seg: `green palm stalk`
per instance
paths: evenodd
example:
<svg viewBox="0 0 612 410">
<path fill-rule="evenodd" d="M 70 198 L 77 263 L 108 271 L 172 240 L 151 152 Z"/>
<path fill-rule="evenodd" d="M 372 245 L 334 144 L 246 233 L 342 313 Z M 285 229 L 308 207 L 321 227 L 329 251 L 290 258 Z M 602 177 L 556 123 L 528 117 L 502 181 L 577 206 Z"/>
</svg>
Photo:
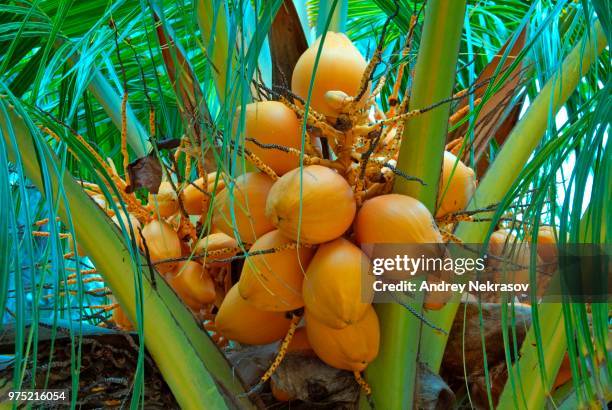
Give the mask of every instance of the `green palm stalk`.
<svg viewBox="0 0 612 410">
<path fill-rule="evenodd" d="M 226 89 L 229 72 L 231 74 L 233 57 L 229 48 L 229 37 L 227 17 L 225 7 L 221 4 L 220 8 L 213 0 L 198 0 L 196 7 L 196 17 L 200 30 L 207 57 L 210 64 L 219 100 L 224 101 L 226 94 Z"/>
<path fill-rule="evenodd" d="M 374 400 L 378 408 L 391 409 L 410 408 L 414 401 L 419 340 L 422 323 L 417 317 L 398 304 L 384 304 L 376 306 L 381 323 L 381 346 L 379 356 L 368 368 L 367 377 L 372 386 Z M 410 109 L 423 108 L 451 96 L 455 79 L 455 71 L 465 10 L 465 1 L 449 1 L 438 0 L 428 2 L 415 73 Z M 395 187 L 395 192 L 412 196 L 422 201 L 433 214 L 445 140 L 447 132 L 450 104 L 445 104 L 407 122 L 399 155 L 398 168 L 405 173 L 422 179 L 428 184 L 424 186 L 398 178 Z M 411 306 L 416 310 L 420 310 L 422 301 Z"/>
</svg>

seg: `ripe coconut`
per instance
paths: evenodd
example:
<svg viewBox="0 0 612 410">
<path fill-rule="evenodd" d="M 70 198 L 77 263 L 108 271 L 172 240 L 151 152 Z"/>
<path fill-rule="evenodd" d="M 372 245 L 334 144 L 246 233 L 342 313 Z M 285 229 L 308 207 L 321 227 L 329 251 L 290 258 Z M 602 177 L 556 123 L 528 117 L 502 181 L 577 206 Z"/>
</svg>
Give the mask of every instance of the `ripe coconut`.
<svg viewBox="0 0 612 410">
<path fill-rule="evenodd" d="M 537 238 L 537 252 L 539 256 L 545 264 L 552 264 L 554 271 L 554 266 L 558 261 L 557 237 L 560 231 L 550 226 L 541 226 L 538 231 Z"/>
<path fill-rule="evenodd" d="M 182 256 L 181 242 L 177 234 L 167 222 L 155 220 L 145 225 L 142 231 L 142 236 L 144 237 L 151 261 L 155 262 L 167 259 L 174 259 Z M 167 262 L 155 265 L 158 271 L 163 274 L 171 272 L 177 266 L 177 262 Z"/>
<path fill-rule="evenodd" d="M 256 241 L 248 252 L 256 255 L 248 257 L 245 261 L 238 285 L 241 296 L 258 309 L 268 311 L 292 311 L 305 305 L 302 298 L 302 285 L 305 271 L 314 253 L 314 248 L 285 249 L 274 253 L 257 255 L 257 252 L 283 246 L 293 242 L 282 235 L 278 229 L 265 234 Z"/>
<path fill-rule="evenodd" d="M 370 262 L 367 257 L 360 249 L 344 238 L 339 238 L 331 242 L 320 245 L 307 270 L 303 286 L 303 297 L 306 308 L 312 315 L 327 326 L 340 329 L 353 324 L 362 319 L 370 305 L 364 301 L 369 293 L 371 286 L 362 289 L 362 276 L 370 271 Z M 369 280 L 370 276 L 366 276 L 365 280 Z"/>
<path fill-rule="evenodd" d="M 270 379 L 270 387 L 272 395 L 277 401 L 282 402 L 286 402 L 291 401 L 296 399 L 296 397 L 291 393 L 279 387 L 277 383 L 276 383 L 274 379 Z"/>
<path fill-rule="evenodd" d="M 265 210 L 268 194 L 274 182 L 265 174 L 258 172 L 250 172 L 237 177 L 233 189 L 229 186 L 219 193 L 215 201 L 215 211 L 213 215 L 213 223 L 216 228 L 228 235 L 247 243 L 254 243 L 258 237 L 274 229 L 273 223 L 266 217 Z M 232 208 L 236 221 L 234 226 L 231 212 Z M 234 199 L 230 200 L 233 192 Z"/>
<path fill-rule="evenodd" d="M 374 308 L 369 305 L 364 315 L 360 321 L 340 329 L 335 329 L 327 326 L 319 320 L 307 309 L 305 315 L 306 330 L 311 347 L 320 359 L 332 367 L 352 371 L 363 371 L 376 357 L 378 353 L 380 340 L 380 333 L 379 322 Z"/>
<path fill-rule="evenodd" d="M 352 189 L 344 178 L 334 171 L 326 167 L 318 165 L 313 165 L 303 168 L 302 174 L 300 168 L 294 169 L 277 180 L 270 191 L 266 205 L 266 214 L 276 228 L 280 230 L 282 234 L 293 240 L 309 244 L 318 244 L 332 240 L 340 236 L 350 227 L 356 211 L 356 205 Z M 297 229 L 300 222 L 300 209 L 301 211 L 301 224 L 299 234 Z"/>
<path fill-rule="evenodd" d="M 178 211 L 179 207 L 178 197 L 171 183 L 167 181 L 165 181 L 160 184 L 159 189 L 157 194 L 149 193 L 149 204 L 152 204 L 158 211 L 160 216 L 164 218 L 169 217 L 176 213 Z"/>
<path fill-rule="evenodd" d="M 239 250 L 237 241 L 231 237 L 222 232 L 215 233 L 212 233 L 196 242 L 193 248 L 193 253 L 196 255 L 200 255 L 215 252 L 214 257 L 202 257 L 198 259 L 199 262 L 208 267 L 216 267 L 223 266 L 229 263 L 220 261 L 221 260 L 230 258 L 238 253 Z"/>
<path fill-rule="evenodd" d="M 524 284 L 529 283 L 530 245 L 526 242 L 519 241 L 515 235 L 506 229 L 500 229 L 492 234 L 489 241 L 488 252 L 490 256 L 487 261 L 488 267 L 494 270 L 493 276 L 497 283 L 520 283 Z"/>
<path fill-rule="evenodd" d="M 171 286 L 181 298 L 185 304 L 195 311 L 202 309 L 206 305 L 215 302 L 215 286 L 211 278 L 202 265 L 193 261 L 186 261 L 178 264 L 172 273 L 168 281 Z"/>
<path fill-rule="evenodd" d="M 429 210 L 419 201 L 409 196 L 398 194 L 388 194 L 375 197 L 364 202 L 355 219 L 355 237 L 358 243 L 368 248 L 372 245 L 384 243 L 411 244 L 423 244 L 442 243 L 442 237 Z"/>
<path fill-rule="evenodd" d="M 433 244 L 443 244 L 443 239 L 429 210 L 419 201 L 409 196 L 397 194 L 388 194 L 372 198 L 364 203 L 355 220 L 355 239 L 360 244 L 363 251 L 370 257 L 392 257 L 389 253 L 396 254 L 401 253 L 418 259 L 425 253 L 432 257 L 442 257 L 443 249 Z M 448 299 L 438 291 L 436 294 L 426 294 L 425 299 L 425 308 L 430 309 L 439 309 L 444 306 L 443 300 Z M 385 273 L 385 278 L 403 280 L 408 279 L 406 272 L 397 272 L 389 271 Z M 426 279 L 431 282 L 449 278 L 429 275 Z M 398 244 L 397 247 L 387 246 L 379 244 Z"/>
<path fill-rule="evenodd" d="M 215 325 L 218 332 L 227 339 L 246 344 L 255 345 L 259 345 L 268 344 L 282 339 L 286 334 L 290 326 L 291 321 L 285 313 L 279 312 L 268 312 L 257 309 L 242 298 L 239 293 L 238 287 L 234 285 L 227 294 L 220 307 L 215 320 Z"/>
<path fill-rule="evenodd" d="M 327 32 L 318 63 L 315 71 L 315 62 L 321 39 L 317 39 L 300 57 L 293 71 L 291 85 L 292 91 L 303 99 L 307 99 L 313 72 L 316 73 L 312 91 L 311 106 L 317 111 L 327 116 L 338 117 L 339 110 L 326 99 L 326 94 L 331 91 L 339 91 L 353 97 L 359 92 L 362 76 L 368 63 L 347 36 L 341 33 Z"/>
<path fill-rule="evenodd" d="M 442 177 L 439 184 L 438 197 L 439 204 L 436 213 L 436 217 L 440 217 L 450 213 L 461 211 L 465 209 L 472 197 L 476 188 L 476 180 L 474 171 L 466 165 L 450 152 L 445 151 L 443 161 Z"/>
<path fill-rule="evenodd" d="M 263 144 L 274 144 L 299 150 L 301 146 L 301 125 L 295 113 L 281 102 L 273 101 L 262 101 L 246 105 L 246 115 L 245 134 L 247 138 L 252 138 Z M 261 159 L 280 176 L 299 166 L 299 160 L 297 156 L 274 149 L 263 148 L 251 141 L 246 141 L 246 148 Z"/>
<path fill-rule="evenodd" d="M 207 191 L 210 195 L 204 194 L 204 189 L 203 178 L 199 178 L 191 183 L 187 184 L 181 192 L 181 199 L 186 212 L 190 215 L 201 215 L 208 211 L 208 204 L 212 197 L 213 192 L 218 193 L 226 186 L 222 178 L 219 178 L 215 188 L 216 172 L 207 174 Z"/>
<path fill-rule="evenodd" d="M 210 202 L 210 197 L 204 193 L 204 189 L 203 178 L 199 178 L 191 183 L 187 184 L 181 193 L 181 201 L 186 212 L 190 215 L 200 215 L 205 212 L 205 207 Z"/>
</svg>

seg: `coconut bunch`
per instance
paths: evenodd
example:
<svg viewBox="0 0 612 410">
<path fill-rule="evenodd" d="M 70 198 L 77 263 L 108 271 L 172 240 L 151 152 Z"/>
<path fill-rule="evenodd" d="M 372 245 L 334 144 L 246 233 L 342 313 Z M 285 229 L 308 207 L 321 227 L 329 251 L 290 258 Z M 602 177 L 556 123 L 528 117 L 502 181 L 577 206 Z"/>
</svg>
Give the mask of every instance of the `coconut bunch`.
<svg viewBox="0 0 612 410">
<path fill-rule="evenodd" d="M 378 317 L 371 303 L 370 255 L 366 245 L 381 243 L 443 243 L 444 239 L 431 212 L 414 197 L 390 193 L 397 172 L 394 167 L 406 114 L 404 105 L 398 103 L 388 114 L 376 107 L 376 97 L 382 85 L 371 86 L 370 76 L 377 62 L 368 63 L 345 35 L 329 32 L 322 47 L 311 96 L 309 113 L 304 112 L 316 54 L 320 45 L 320 38 L 301 56 L 293 72 L 290 94 L 272 95 L 276 100 L 259 101 L 246 106 L 245 145 L 259 170 L 236 177 L 232 197 L 227 189 L 217 197 L 213 219 L 214 227 L 242 243 L 251 243 L 240 278 L 224 299 L 215 320 L 216 330 L 227 339 L 246 344 L 263 344 L 283 340 L 279 352 L 280 358 L 291 346 L 291 337 L 296 330 L 305 333 L 310 349 L 329 366 L 355 372 L 356 378 L 378 354 L 380 335 Z M 464 210 L 475 188 L 475 173 L 448 151 L 444 157 L 437 218 Z"/>
<path fill-rule="evenodd" d="M 436 218 L 415 198 L 391 193 L 394 179 L 403 175 L 395 168 L 404 121 L 419 113 L 407 111 L 407 97 L 399 98 L 399 86 L 393 88 L 391 108 L 385 113 L 377 106 L 377 97 L 384 83 L 384 76 L 374 85 L 371 77 L 382 56 L 379 48 L 368 63 L 346 35 L 327 32 L 313 81 L 312 77 L 321 38 L 305 51 L 295 66 L 289 90 L 268 93 L 268 99 L 249 104 L 239 114 L 245 116 L 244 146 L 239 148 L 259 170 L 231 178 L 225 175 L 208 174 L 198 166 L 198 180 L 179 183 L 169 179 L 161 183 L 158 192 L 149 196 L 147 205 L 140 205 L 134 196 L 120 192 L 129 213 L 113 217 L 120 229 L 134 234 L 136 245 L 165 278 L 185 304 L 204 321 L 218 343 L 232 342 L 251 345 L 268 344 L 282 340 L 277 360 L 261 381 L 268 379 L 289 347 L 294 333 L 304 334 L 310 348 L 322 361 L 335 368 L 353 371 L 359 382 L 368 389 L 360 374 L 378 354 L 380 335 L 378 317 L 370 302 L 370 253 L 365 245 L 384 243 L 444 243 L 444 238 L 435 220 L 464 210 L 475 189 L 474 172 L 449 152 L 445 153 Z M 231 262 L 237 258 L 245 259 L 237 284 L 231 281 Z M 91 193 L 101 208 L 111 213 L 103 197 L 91 186 Z M 126 317 L 118 307 L 114 314 L 118 326 L 128 328 Z M 114 173 L 119 189 L 127 184 Z M 309 107 L 306 102 L 311 81 L 313 85 Z M 205 236 L 197 226 L 208 226 Z M 209 209 L 214 210 L 207 225 Z"/>
</svg>

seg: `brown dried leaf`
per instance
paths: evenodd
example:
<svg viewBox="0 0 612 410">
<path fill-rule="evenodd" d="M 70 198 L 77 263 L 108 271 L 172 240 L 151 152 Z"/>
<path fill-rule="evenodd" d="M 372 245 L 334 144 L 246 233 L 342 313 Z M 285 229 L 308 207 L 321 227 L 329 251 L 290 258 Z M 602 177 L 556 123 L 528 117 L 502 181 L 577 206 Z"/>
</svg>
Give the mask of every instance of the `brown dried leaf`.
<svg viewBox="0 0 612 410">
<path fill-rule="evenodd" d="M 501 146 L 516 123 L 522 103 L 513 103 L 513 99 L 523 80 L 523 64 L 518 64 L 508 76 L 504 84 L 484 105 L 480 111 L 474 127 L 474 134 L 473 147 L 478 176 L 482 176 L 488 167 L 488 160 L 486 156 L 489 143 L 493 137 Z M 502 58 L 514 36 L 511 36 L 493 59 L 483 70 L 476 81 L 476 84 L 481 84 L 490 79 L 498 68 Z M 524 46 L 526 33 L 526 29 L 523 29 L 508 54 L 501 69 L 501 73 L 509 68 Z M 449 133 L 447 142 L 465 136 L 470 124 L 466 123 Z M 477 88 L 474 94 L 474 99 L 483 97 L 488 85 Z M 470 158 L 470 149 L 464 149 L 461 159 L 467 163 Z M 468 95 L 459 101 L 458 109 L 469 104 Z"/>
<path fill-rule="evenodd" d="M 128 172 L 131 184 L 126 187 L 126 192 L 130 193 L 139 188 L 147 188 L 150 193 L 157 194 L 162 178 L 162 169 L 161 164 L 155 154 L 152 153 L 144 157 L 139 158 L 128 165 Z"/>
</svg>

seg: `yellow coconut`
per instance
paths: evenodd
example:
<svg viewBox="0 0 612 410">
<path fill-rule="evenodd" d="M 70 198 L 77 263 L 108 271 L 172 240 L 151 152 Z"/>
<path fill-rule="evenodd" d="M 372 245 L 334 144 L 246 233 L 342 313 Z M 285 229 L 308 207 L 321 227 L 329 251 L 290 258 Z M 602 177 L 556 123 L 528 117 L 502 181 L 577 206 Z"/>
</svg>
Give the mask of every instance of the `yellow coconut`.
<svg viewBox="0 0 612 410">
<path fill-rule="evenodd" d="M 276 400 L 282 402 L 287 402 L 293 400 L 297 399 L 296 398 L 293 394 L 279 387 L 277 383 L 273 378 L 270 382 L 271 393 Z"/>
<path fill-rule="evenodd" d="M 326 167 L 317 165 L 304 167 L 301 173 L 299 168 L 289 172 L 277 180 L 272 187 L 266 205 L 266 214 L 275 226 L 280 230 L 282 234 L 295 241 L 310 244 L 318 244 L 332 240 L 342 235 L 350 226 L 355 215 L 356 207 L 353 192 L 346 180 L 336 172 Z"/>
<path fill-rule="evenodd" d="M 487 261 L 488 267 L 494 270 L 493 277 L 499 283 L 529 283 L 529 269 L 531 254 L 530 249 L 530 245 L 526 242 L 519 241 L 515 235 L 506 229 L 500 229 L 492 234 L 489 241 L 488 252 L 490 256 Z"/>
<path fill-rule="evenodd" d="M 436 214 L 436 217 L 440 217 L 450 213 L 458 212 L 465 209 L 472 197 L 476 188 L 476 180 L 474 171 L 466 165 L 450 152 L 446 151 L 444 153 L 442 176 L 440 181 L 438 197 L 439 202 Z"/>
<path fill-rule="evenodd" d="M 181 201 L 186 212 L 190 215 L 200 215 L 205 212 L 210 201 L 210 196 L 205 193 L 204 189 L 203 178 L 199 178 L 191 183 L 186 184 L 181 193 Z"/>
<path fill-rule="evenodd" d="M 268 194 L 273 184 L 272 179 L 263 173 L 257 172 L 251 172 L 238 176 L 233 187 L 228 187 L 220 192 L 215 200 L 215 211 L 213 217 L 213 223 L 216 228 L 228 235 L 247 243 L 253 243 L 260 236 L 274 229 L 273 223 L 265 216 L 265 207 Z M 234 226 L 232 215 L 232 208 L 236 223 Z M 232 202 L 232 192 L 234 197 Z"/>
<path fill-rule="evenodd" d="M 293 242 L 282 235 L 277 229 L 262 236 L 254 243 L 248 252 L 255 254 L 245 260 L 238 286 L 241 296 L 250 303 L 260 310 L 273 311 L 289 311 L 297 309 L 304 305 L 302 297 L 302 285 L 305 271 L 314 253 L 314 248 L 285 249 L 274 253 L 256 255 L 258 252 L 285 246 Z"/>
<path fill-rule="evenodd" d="M 213 192 L 219 193 L 225 186 L 223 179 L 219 178 L 215 190 L 216 171 L 207 175 L 207 188 L 208 196 L 204 191 L 203 178 L 199 178 L 191 183 L 186 184 L 181 193 L 181 199 L 186 212 L 190 215 L 201 215 L 208 211 L 208 205 L 212 197 Z"/>
<path fill-rule="evenodd" d="M 120 330 L 129 331 L 133 330 L 135 328 L 131 322 L 124 311 L 119 305 L 113 311 L 112 320 L 115 324 Z"/>
<path fill-rule="evenodd" d="M 181 257 L 182 253 L 181 242 L 177 234 L 167 222 L 155 220 L 145 225 L 142 232 L 152 262 L 156 262 L 167 259 L 175 259 Z M 177 266 L 177 262 L 167 262 L 154 265 L 160 273 L 169 273 Z"/>
<path fill-rule="evenodd" d="M 273 144 L 296 149 L 301 149 L 301 124 L 293 110 L 280 102 L 274 101 L 262 101 L 246 105 L 246 114 L 245 134 L 247 138 L 252 138 L 263 144 Z M 276 149 L 264 148 L 252 141 L 246 141 L 246 148 L 260 158 L 280 176 L 299 166 L 299 157 Z"/>
<path fill-rule="evenodd" d="M 372 258 L 388 258 L 398 254 L 419 258 L 425 254 L 429 257 L 443 257 L 443 249 L 435 244 L 443 244 L 443 239 L 429 210 L 419 201 L 409 196 L 397 194 L 389 194 L 375 197 L 365 202 L 357 215 L 354 226 L 356 239 L 366 254 Z M 425 307 L 430 310 L 442 308 L 450 296 L 438 292 L 426 294 L 425 299 Z M 405 280 L 410 279 L 409 275 L 404 271 L 385 271 L 385 279 Z M 425 278 L 431 282 L 450 279 L 444 275 L 432 274 Z M 398 244 L 392 247 L 387 244 Z"/>
<path fill-rule="evenodd" d="M 306 307 L 312 315 L 327 326 L 335 328 L 343 328 L 361 320 L 369 307 L 369 300 L 365 300 L 371 288 L 370 277 L 370 265 L 367 256 L 356 246 L 344 238 L 339 238 L 331 242 L 320 245 L 307 270 L 303 286 L 303 297 Z M 362 285 L 367 286 L 364 290 Z"/>
<path fill-rule="evenodd" d="M 178 197 L 171 183 L 167 181 L 165 181 L 160 184 L 159 189 L 157 194 L 149 194 L 149 204 L 153 205 L 154 209 L 158 210 L 160 216 L 165 218 L 173 215 L 178 211 L 179 207 Z"/>
<path fill-rule="evenodd" d="M 308 338 L 306 328 L 305 326 L 298 328 L 294 334 L 292 339 L 287 348 L 287 353 L 294 353 L 308 356 L 313 355 L 313 351 Z"/>
<path fill-rule="evenodd" d="M 538 231 L 537 238 L 537 253 L 544 263 L 554 265 L 557 263 L 558 255 L 557 242 L 557 238 L 559 234 L 559 229 L 556 229 L 551 226 L 541 226 Z"/>
<path fill-rule="evenodd" d="M 264 311 L 257 309 L 242 298 L 239 293 L 238 287 L 234 285 L 227 294 L 220 307 L 215 320 L 215 324 L 217 331 L 227 339 L 250 345 L 257 345 L 268 344 L 282 339 L 286 334 L 290 326 L 291 321 L 285 313 Z"/>
<path fill-rule="evenodd" d="M 325 37 L 317 67 L 315 72 L 315 61 L 319 49 L 321 38 L 317 39 L 300 57 L 294 69 L 291 83 L 292 91 L 303 99 L 307 98 L 313 73 L 316 73 L 312 91 L 311 107 L 326 116 L 335 117 L 339 114 L 338 107 L 325 97 L 328 92 L 338 91 L 353 97 L 358 93 L 363 75 L 367 64 L 364 58 L 348 37 L 342 33 L 328 32 Z"/>
<path fill-rule="evenodd" d="M 429 210 L 419 201 L 409 196 L 398 194 L 388 194 L 375 197 L 364 202 L 355 220 L 355 237 L 358 243 L 365 245 L 369 245 L 385 243 L 410 244 L 419 244 L 442 243 L 442 237 Z"/>
<path fill-rule="evenodd" d="M 199 257 L 199 262 L 209 267 L 217 267 L 225 265 L 229 263 L 220 260 L 228 259 L 237 254 L 239 250 L 237 241 L 231 237 L 222 232 L 215 233 L 212 233 L 196 242 L 193 248 L 194 255 L 201 255 L 211 253 L 215 256 Z"/>
<path fill-rule="evenodd" d="M 186 261 L 178 264 L 167 281 L 181 298 L 192 310 L 197 311 L 214 302 L 216 297 L 215 288 L 213 281 L 202 265 L 193 261 Z"/>
<path fill-rule="evenodd" d="M 340 329 L 335 329 L 327 326 L 312 315 L 310 311 L 306 310 L 305 319 L 308 338 L 310 345 L 319 358 L 332 367 L 352 371 L 363 371 L 376 357 L 378 353 L 380 340 L 380 331 L 379 322 L 375 310 L 369 305 L 362 319 L 358 322 Z"/>
<path fill-rule="evenodd" d="M 141 225 L 137 218 L 133 214 L 128 213 L 126 218 L 126 213 L 120 210 L 118 214 L 114 215 L 111 219 L 120 230 L 123 229 L 120 224 L 124 224 L 123 225 L 125 232 L 129 237 L 130 233 L 130 225 L 135 238 L 138 248 L 142 248 L 142 239 L 139 230 L 141 229 Z"/>
<path fill-rule="evenodd" d="M 111 304 L 117 304 L 112 311 L 111 322 L 115 324 L 118 329 L 125 331 L 130 331 L 134 329 L 134 326 L 131 321 L 128 317 L 126 313 L 120 305 L 118 305 L 116 299 L 112 296 L 109 297 Z"/>
</svg>

